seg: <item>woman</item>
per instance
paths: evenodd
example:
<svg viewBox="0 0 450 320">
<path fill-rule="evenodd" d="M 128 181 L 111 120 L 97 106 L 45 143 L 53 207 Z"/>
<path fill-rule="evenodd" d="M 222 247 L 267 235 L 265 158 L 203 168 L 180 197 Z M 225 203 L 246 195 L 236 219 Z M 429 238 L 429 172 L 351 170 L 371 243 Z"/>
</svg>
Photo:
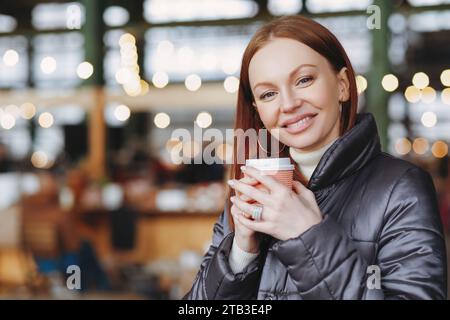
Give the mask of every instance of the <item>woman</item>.
<svg viewBox="0 0 450 320">
<path fill-rule="evenodd" d="M 381 152 L 378 134 L 373 116 L 369 114 L 357 114 L 357 93 L 354 71 L 342 46 L 331 32 L 312 20 L 297 15 L 277 19 L 264 26 L 254 35 L 243 55 L 235 129 L 267 128 L 269 132 L 278 131 L 283 156 L 289 157 L 298 165 L 292 191 L 270 177 L 261 175 L 255 168 L 242 167 L 234 161 L 233 179 L 229 181 L 233 196 L 215 226 L 212 244 L 204 259 L 197 277 L 186 299 L 444 299 L 446 295 L 446 254 L 434 187 L 429 174 L 414 165 Z M 262 203 L 262 214 L 251 201 Z M 256 188 L 258 182 L 264 188 Z M 259 221 L 251 217 L 261 216 Z"/>
</svg>

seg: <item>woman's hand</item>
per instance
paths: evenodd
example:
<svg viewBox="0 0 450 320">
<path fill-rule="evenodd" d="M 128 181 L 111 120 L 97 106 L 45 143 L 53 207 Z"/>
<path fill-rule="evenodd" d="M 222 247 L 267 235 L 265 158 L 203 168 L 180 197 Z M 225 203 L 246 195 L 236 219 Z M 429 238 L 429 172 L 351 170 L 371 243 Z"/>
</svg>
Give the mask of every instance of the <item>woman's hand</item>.
<svg viewBox="0 0 450 320">
<path fill-rule="evenodd" d="M 254 168 L 248 167 L 241 167 L 244 172 L 250 177 L 260 182 L 270 192 L 265 192 L 255 187 L 236 180 L 231 180 L 227 183 L 238 192 L 239 192 L 263 205 L 262 217 L 260 221 L 255 221 L 250 218 L 255 205 L 241 200 L 237 197 L 233 199 L 234 206 L 247 215 L 237 215 L 235 219 L 244 227 L 255 232 L 261 232 L 272 236 L 280 240 L 285 240 L 297 237 L 313 226 L 322 221 L 322 214 L 316 202 L 313 192 L 303 186 L 300 182 L 294 181 L 292 191 L 272 177 L 262 175 L 259 171 Z"/>
<path fill-rule="evenodd" d="M 250 229 L 241 223 L 238 218 L 239 216 L 246 215 L 246 213 L 241 211 L 234 203 L 230 210 L 234 222 L 235 228 L 235 240 L 239 248 L 247 252 L 254 253 L 259 252 L 259 244 L 254 230 Z M 258 181 L 247 176 L 238 181 L 249 186 L 253 186 L 259 183 Z M 251 201 L 251 198 L 250 198 L 237 192 L 235 193 L 239 196 L 232 197 L 232 202 L 234 202 L 234 199 L 239 198 L 244 204 L 247 201 Z"/>
</svg>

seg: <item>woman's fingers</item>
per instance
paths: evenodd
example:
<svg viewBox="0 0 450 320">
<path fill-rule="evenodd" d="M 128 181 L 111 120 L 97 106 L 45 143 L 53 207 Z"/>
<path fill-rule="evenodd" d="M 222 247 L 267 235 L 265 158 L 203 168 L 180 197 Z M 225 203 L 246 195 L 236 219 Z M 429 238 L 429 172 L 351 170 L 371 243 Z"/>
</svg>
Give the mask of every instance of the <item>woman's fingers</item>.
<svg viewBox="0 0 450 320">
<path fill-rule="evenodd" d="M 308 190 L 303 184 L 298 181 L 294 180 L 292 184 L 294 191 L 299 195 L 305 191 L 306 190 Z"/>
<path fill-rule="evenodd" d="M 253 211 L 258 206 L 250 204 L 244 201 L 243 201 L 237 197 L 231 197 L 230 199 L 235 206 L 240 210 L 245 217 L 250 218 Z"/>
<path fill-rule="evenodd" d="M 270 205 L 270 200 L 267 196 L 268 194 L 254 187 L 241 182 L 237 180 L 229 180 L 228 183 L 235 191 L 240 192 L 245 195 L 261 204 L 266 205 Z"/>
<path fill-rule="evenodd" d="M 293 188 L 295 192 L 296 193 L 300 196 L 301 200 L 306 201 L 306 203 L 309 203 L 314 202 L 315 204 L 315 196 L 313 192 L 307 188 L 301 183 L 297 181 L 293 181 Z"/>
<path fill-rule="evenodd" d="M 260 183 L 255 179 L 248 176 L 245 176 L 242 178 L 238 180 L 249 185 L 255 186 L 256 185 Z M 248 201 L 252 200 L 251 198 L 237 191 L 236 190 L 236 194 L 241 200 L 245 201 L 249 202 Z"/>
<path fill-rule="evenodd" d="M 273 177 L 261 174 L 260 171 L 252 167 L 248 166 L 242 166 L 241 169 L 246 175 L 251 177 L 257 180 L 258 181 L 268 189 L 272 192 L 276 192 L 276 191 L 286 187 L 274 178 Z"/>
<path fill-rule="evenodd" d="M 237 219 L 239 215 L 243 215 L 248 218 L 251 216 L 240 210 L 239 207 L 234 204 L 233 204 L 231 208 L 231 213 L 236 222 Z"/>
<path fill-rule="evenodd" d="M 247 184 L 251 185 L 255 185 L 259 183 L 256 179 L 253 178 L 248 176 L 245 176 L 242 178 L 238 180 L 240 181 Z"/>
<path fill-rule="evenodd" d="M 245 227 L 251 230 L 268 234 L 268 232 L 270 228 L 269 222 L 263 220 L 259 221 L 257 221 L 241 216 L 237 217 L 238 221 Z"/>
<path fill-rule="evenodd" d="M 251 198 L 245 195 L 238 192 L 237 191 L 237 195 L 242 201 L 249 202 L 252 200 Z"/>
</svg>

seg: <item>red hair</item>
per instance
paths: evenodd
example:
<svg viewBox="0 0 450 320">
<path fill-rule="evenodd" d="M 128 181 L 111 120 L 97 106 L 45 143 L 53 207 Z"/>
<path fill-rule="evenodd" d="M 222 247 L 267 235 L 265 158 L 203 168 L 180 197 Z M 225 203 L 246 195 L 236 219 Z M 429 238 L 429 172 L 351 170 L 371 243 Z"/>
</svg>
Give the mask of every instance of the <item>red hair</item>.
<svg viewBox="0 0 450 320">
<path fill-rule="evenodd" d="M 257 132 L 264 127 L 255 107 L 253 106 L 254 98 L 250 87 L 248 70 L 250 62 L 255 53 L 269 42 L 272 38 L 289 38 L 300 42 L 308 46 L 324 57 L 329 63 L 333 69 L 337 73 L 345 66 L 349 80 L 349 99 L 342 103 L 342 111 L 340 121 L 340 136 L 354 126 L 357 111 L 358 97 L 354 71 L 350 61 L 343 47 L 336 37 L 325 27 L 311 19 L 296 15 L 298 16 L 287 16 L 276 19 L 261 27 L 254 35 L 250 41 L 243 55 L 240 74 L 240 80 L 237 101 L 237 105 L 234 130 L 241 129 L 245 131 L 254 128 Z M 230 179 L 240 179 L 242 175 L 240 168 L 242 164 L 238 163 L 238 157 L 237 150 L 245 150 L 245 159 L 249 159 L 249 147 L 245 140 L 235 139 L 233 150 L 233 162 L 230 174 Z M 289 154 L 289 148 L 280 142 L 280 157 L 289 157 L 294 162 Z M 307 181 L 296 167 L 294 174 L 294 179 L 306 185 Z M 234 229 L 233 219 L 228 211 L 230 227 Z M 228 208 L 232 207 L 229 199 L 235 191 L 231 190 L 228 199 Z M 239 146 L 242 142 L 245 146 Z"/>
</svg>

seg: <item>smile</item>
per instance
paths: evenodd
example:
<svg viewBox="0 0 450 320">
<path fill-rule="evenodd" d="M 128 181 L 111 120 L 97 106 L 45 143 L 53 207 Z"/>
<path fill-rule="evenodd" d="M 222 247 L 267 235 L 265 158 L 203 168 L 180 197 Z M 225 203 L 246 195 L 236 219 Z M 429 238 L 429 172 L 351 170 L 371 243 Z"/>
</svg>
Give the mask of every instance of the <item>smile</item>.
<svg viewBox="0 0 450 320">
<path fill-rule="evenodd" d="M 316 115 L 312 116 L 308 116 L 294 123 L 288 125 L 284 127 L 287 132 L 292 134 L 296 134 L 304 131 L 312 125 L 314 121 L 314 119 Z"/>
</svg>

